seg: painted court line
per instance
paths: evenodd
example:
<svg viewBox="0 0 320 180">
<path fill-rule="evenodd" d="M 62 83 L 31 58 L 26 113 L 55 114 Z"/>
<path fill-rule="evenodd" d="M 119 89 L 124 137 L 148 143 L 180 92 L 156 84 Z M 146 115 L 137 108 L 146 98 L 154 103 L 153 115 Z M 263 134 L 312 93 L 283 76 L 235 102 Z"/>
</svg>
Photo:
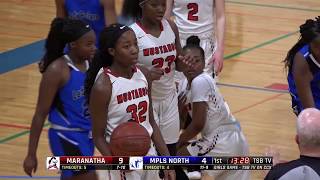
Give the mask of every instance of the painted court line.
<svg viewBox="0 0 320 180">
<path fill-rule="evenodd" d="M 288 90 L 282 90 L 267 88 L 263 88 L 251 86 L 245 86 L 234 84 L 221 83 L 217 83 L 217 85 L 222 86 L 236 88 L 251 90 L 254 90 L 268 92 L 283 93 L 287 94 L 288 92 Z"/>
<path fill-rule="evenodd" d="M 296 32 L 292 32 L 278 37 L 262 43 L 250 48 L 247 48 L 243 49 L 238 52 L 228 55 L 224 57 L 224 60 L 227 60 L 235 57 L 245 53 L 256 49 L 273 43 L 280 40 L 287 38 L 299 32 L 300 31 L 294 31 Z"/>
<path fill-rule="evenodd" d="M 30 130 L 26 130 L 21 132 L 20 132 L 4 138 L 0 140 L 0 144 L 2 144 L 11 140 L 15 139 L 19 137 L 30 133 Z M 48 127 L 49 125 L 49 123 L 46 123 L 45 125 L 44 123 L 44 127 Z"/>
<path fill-rule="evenodd" d="M 4 52 L 0 54 L 0 74 L 5 73 L 18 68 L 31 64 L 38 61 L 43 56 L 44 40 L 40 40 L 30 44 L 11 50 Z"/>
<path fill-rule="evenodd" d="M 30 130 L 31 127 L 30 126 L 15 124 L 1 123 L 0 122 L 0 127 L 7 127 L 11 128 L 24 129 Z M 48 129 L 43 129 L 44 131 L 48 131 Z"/>
<path fill-rule="evenodd" d="M 266 102 L 277 98 L 283 95 L 284 94 L 279 94 L 272 96 L 268 98 L 262 100 L 246 107 L 240 109 L 234 112 L 231 113 L 235 114 L 245 111 L 254 107 L 258 105 L 260 105 Z"/>
<path fill-rule="evenodd" d="M 29 131 L 30 127 L 30 126 L 23 125 L 11 124 L 4 123 L 0 123 L 0 126 L 3 127 L 8 127 L 22 129 L 28 129 Z"/>
<path fill-rule="evenodd" d="M 58 176 L 35 176 L 31 177 L 27 176 L 0 176 L 0 179 L 60 179 L 60 177 Z"/>
<path fill-rule="evenodd" d="M 262 7 L 278 8 L 282 9 L 295 10 L 305 11 L 314 12 L 320 12 L 320 9 L 301 8 L 297 7 L 289 6 L 277 5 L 263 4 L 250 2 L 238 1 L 230 1 L 230 0 L 225 2 L 229 3 L 245 5 L 255 6 Z"/>
</svg>

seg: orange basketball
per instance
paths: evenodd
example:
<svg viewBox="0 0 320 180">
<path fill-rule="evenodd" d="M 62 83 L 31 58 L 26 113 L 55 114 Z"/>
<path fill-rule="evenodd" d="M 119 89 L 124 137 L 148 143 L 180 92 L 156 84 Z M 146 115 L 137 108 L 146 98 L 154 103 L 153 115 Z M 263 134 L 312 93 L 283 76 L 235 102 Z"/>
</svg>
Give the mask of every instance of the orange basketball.
<svg viewBox="0 0 320 180">
<path fill-rule="evenodd" d="M 125 122 L 116 127 L 113 131 L 111 135 L 110 142 L 110 144 L 112 155 L 117 156 L 143 156 L 147 154 L 150 148 L 151 140 L 150 136 L 148 132 L 144 127 L 139 124 L 135 122 Z"/>
</svg>

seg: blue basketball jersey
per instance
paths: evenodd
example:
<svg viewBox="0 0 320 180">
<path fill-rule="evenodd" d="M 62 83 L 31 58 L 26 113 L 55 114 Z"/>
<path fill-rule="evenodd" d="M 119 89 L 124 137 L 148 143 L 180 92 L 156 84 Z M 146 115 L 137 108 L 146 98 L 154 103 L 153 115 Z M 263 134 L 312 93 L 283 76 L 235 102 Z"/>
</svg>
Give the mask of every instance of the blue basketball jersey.
<svg viewBox="0 0 320 180">
<path fill-rule="evenodd" d="M 65 0 L 65 9 L 67 12 L 69 18 L 74 19 L 78 19 L 82 20 L 91 26 L 91 27 L 95 32 L 97 39 L 97 45 L 100 33 L 103 29 L 105 27 L 104 8 L 102 4 L 101 5 L 101 0 Z"/>
<path fill-rule="evenodd" d="M 60 88 L 56 96 L 56 99 L 50 110 L 48 119 L 54 126 L 58 126 L 59 128 L 76 129 L 91 130 L 91 121 L 89 113 L 88 107 L 84 93 L 84 85 L 86 74 L 77 69 L 73 64 L 69 57 L 66 55 L 64 56 L 67 61 L 68 65 L 70 68 L 70 77 L 68 82 L 64 86 Z M 87 61 L 87 67 L 89 66 Z"/>
<path fill-rule="evenodd" d="M 298 51 L 304 56 L 304 60 L 306 60 L 309 66 L 309 68 L 313 75 L 313 78 L 310 84 L 312 93 L 316 108 L 320 110 L 320 64 L 319 64 L 311 53 L 309 45 L 305 45 Z M 298 96 L 296 86 L 294 80 L 292 71 L 292 67 L 290 67 L 287 79 L 288 81 L 289 87 L 289 91 L 292 98 L 292 107 L 295 113 L 298 114 L 304 109 L 300 100 Z"/>
</svg>

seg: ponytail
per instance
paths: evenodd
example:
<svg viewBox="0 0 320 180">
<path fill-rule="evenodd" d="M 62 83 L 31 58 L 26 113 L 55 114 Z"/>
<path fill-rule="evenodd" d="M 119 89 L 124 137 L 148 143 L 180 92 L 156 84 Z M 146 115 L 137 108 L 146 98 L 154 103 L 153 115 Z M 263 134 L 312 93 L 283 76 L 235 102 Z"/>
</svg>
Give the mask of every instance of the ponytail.
<svg viewBox="0 0 320 180">
<path fill-rule="evenodd" d="M 316 20 L 309 19 L 305 21 L 305 23 L 300 26 L 300 37 L 298 41 L 288 52 L 286 57 L 283 62 L 285 63 L 285 69 L 289 71 L 291 71 L 292 66 L 294 58 L 297 52 L 304 46 L 310 43 L 315 39 L 320 37 L 320 16 L 319 16 L 315 18 Z"/>
<path fill-rule="evenodd" d="M 61 18 L 56 18 L 52 21 L 49 33 L 46 40 L 45 45 L 46 52 L 44 56 L 41 61 L 39 69 L 42 74 L 50 64 L 55 60 L 63 55 L 63 51 L 66 44 L 67 43 L 63 38 L 62 32 L 64 24 L 64 20 Z"/>
<path fill-rule="evenodd" d="M 46 51 L 40 63 L 39 69 L 41 73 L 45 72 L 46 68 L 54 61 L 60 57 L 64 54 L 64 49 L 67 43 L 69 43 L 75 41 L 81 37 L 88 32 L 92 30 L 89 25 L 86 24 L 80 20 L 76 20 L 65 18 L 66 19 L 60 18 L 55 18 L 52 22 L 50 28 L 45 44 L 45 49 Z"/>
<path fill-rule="evenodd" d="M 95 82 L 96 78 L 97 75 L 100 69 L 106 67 L 111 66 L 113 57 L 108 53 L 104 53 L 98 50 L 95 55 L 90 66 L 90 67 L 87 72 L 87 76 L 85 82 L 85 94 L 87 98 L 87 102 L 89 103 L 91 90 Z"/>
<path fill-rule="evenodd" d="M 306 44 L 301 37 L 300 37 L 298 41 L 288 52 L 286 57 L 283 61 L 285 64 L 285 68 L 287 71 L 291 71 L 292 66 L 293 62 L 293 60 L 296 54 L 302 47 L 306 45 Z"/>
</svg>

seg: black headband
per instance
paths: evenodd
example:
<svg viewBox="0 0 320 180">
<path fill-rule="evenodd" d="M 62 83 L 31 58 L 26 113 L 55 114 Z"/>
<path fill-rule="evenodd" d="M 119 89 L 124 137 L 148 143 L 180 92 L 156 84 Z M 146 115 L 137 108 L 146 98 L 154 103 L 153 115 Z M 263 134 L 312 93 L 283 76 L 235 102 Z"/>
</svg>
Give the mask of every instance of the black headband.
<svg viewBox="0 0 320 180">
<path fill-rule="evenodd" d="M 128 32 L 126 31 L 133 30 L 129 27 L 124 25 L 118 24 L 114 24 L 110 25 L 110 26 L 106 28 L 106 32 L 109 36 L 107 37 L 109 38 L 106 45 L 108 49 L 109 48 L 114 48 L 117 41 L 123 33 Z"/>
<path fill-rule="evenodd" d="M 69 43 L 75 41 L 81 37 L 85 34 L 92 30 L 90 26 L 87 24 L 79 20 L 66 20 L 63 25 L 62 32 L 62 37 L 66 43 Z"/>
<path fill-rule="evenodd" d="M 80 38 L 81 37 L 85 34 L 91 31 L 91 29 L 89 25 L 86 25 L 82 28 L 78 29 L 78 31 L 74 31 L 76 32 L 71 35 L 69 41 L 70 39 L 70 42 L 74 41 Z"/>
</svg>

